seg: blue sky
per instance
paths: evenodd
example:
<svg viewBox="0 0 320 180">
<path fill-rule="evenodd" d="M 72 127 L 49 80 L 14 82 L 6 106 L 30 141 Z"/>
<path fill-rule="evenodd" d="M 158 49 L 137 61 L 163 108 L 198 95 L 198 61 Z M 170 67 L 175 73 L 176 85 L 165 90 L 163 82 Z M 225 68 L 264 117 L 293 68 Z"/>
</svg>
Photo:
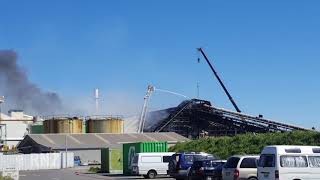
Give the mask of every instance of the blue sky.
<svg viewBox="0 0 320 180">
<path fill-rule="evenodd" d="M 103 107 L 107 113 L 132 114 L 141 108 L 147 85 L 151 84 L 162 89 L 172 90 L 193 98 L 197 95 L 196 83 L 200 83 L 200 98 L 209 100 L 218 107 L 233 109 L 208 67 L 203 60 L 199 65 L 196 60 L 199 55 L 196 51 L 196 47 L 203 47 L 215 66 L 239 106 L 244 112 L 255 115 L 260 114 L 272 119 L 310 127 L 320 127 L 318 121 L 320 83 L 318 79 L 320 75 L 320 50 L 320 13 L 318 9 L 320 2 L 314 1 L 259 1 L 184 1 L 180 0 L 174 1 L 165 0 L 161 1 L 105 1 L 101 0 L 91 1 L 59 1 L 22 1 L 0 0 L 0 49 L 13 49 L 19 53 L 19 62 L 25 69 L 31 80 L 45 90 L 57 92 L 65 99 L 90 106 L 93 88 L 100 88 L 103 99 Z M 151 109 L 157 109 L 176 105 L 183 98 L 161 93 L 155 93 L 151 102 Z"/>
</svg>

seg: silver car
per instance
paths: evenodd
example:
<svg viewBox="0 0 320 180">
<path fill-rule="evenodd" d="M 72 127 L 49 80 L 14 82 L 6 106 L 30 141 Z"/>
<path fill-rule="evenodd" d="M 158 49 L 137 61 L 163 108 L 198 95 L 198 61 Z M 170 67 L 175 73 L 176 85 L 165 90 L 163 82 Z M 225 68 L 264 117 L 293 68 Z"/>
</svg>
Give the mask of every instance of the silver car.
<svg viewBox="0 0 320 180">
<path fill-rule="evenodd" d="M 225 180 L 257 180 L 257 164 L 259 156 L 251 155 L 242 155 L 244 156 L 238 155 L 240 156 L 233 156 L 229 158 L 223 168 L 222 173 L 222 179 Z"/>
</svg>

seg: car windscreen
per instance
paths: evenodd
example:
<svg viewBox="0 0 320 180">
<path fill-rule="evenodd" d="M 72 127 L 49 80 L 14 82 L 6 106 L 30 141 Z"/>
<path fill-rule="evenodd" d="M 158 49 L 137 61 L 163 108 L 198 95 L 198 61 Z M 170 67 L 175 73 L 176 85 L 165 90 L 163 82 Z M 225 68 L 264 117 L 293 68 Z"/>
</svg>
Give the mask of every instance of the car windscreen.
<svg viewBox="0 0 320 180">
<path fill-rule="evenodd" d="M 206 160 L 204 161 L 203 162 L 203 166 L 206 167 L 215 167 L 225 163 L 221 162 L 215 162 L 210 160 Z"/>
<path fill-rule="evenodd" d="M 240 159 L 239 157 L 232 157 L 228 159 L 224 167 L 227 168 L 236 168 L 238 163 Z"/>
<path fill-rule="evenodd" d="M 273 154 L 262 154 L 260 157 L 259 161 L 258 162 L 258 166 L 261 167 L 275 167 L 275 155 Z"/>
<path fill-rule="evenodd" d="M 193 160 L 194 161 L 193 155 L 185 155 L 185 160 L 186 164 L 193 164 Z"/>
<path fill-rule="evenodd" d="M 226 164 L 223 162 L 211 162 L 211 167 L 215 167 Z"/>
</svg>

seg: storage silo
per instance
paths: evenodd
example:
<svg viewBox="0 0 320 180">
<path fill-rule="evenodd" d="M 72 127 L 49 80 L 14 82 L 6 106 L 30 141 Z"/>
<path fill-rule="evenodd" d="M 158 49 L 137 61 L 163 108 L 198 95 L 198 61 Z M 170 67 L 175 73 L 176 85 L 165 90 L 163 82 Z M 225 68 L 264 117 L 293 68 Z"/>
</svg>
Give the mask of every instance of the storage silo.
<svg viewBox="0 0 320 180">
<path fill-rule="evenodd" d="M 47 133 L 81 133 L 83 132 L 82 127 L 83 120 L 76 117 L 68 118 L 70 117 L 55 117 L 51 119 L 49 119 L 44 121 L 44 132 Z"/>
<path fill-rule="evenodd" d="M 54 127 L 54 123 L 53 119 L 48 119 L 43 122 L 44 128 L 44 133 L 47 134 L 51 133 L 55 133 Z"/>
<path fill-rule="evenodd" d="M 124 120 L 118 117 L 89 117 L 89 118 L 86 122 L 87 133 L 116 133 L 120 134 L 123 133 L 124 129 Z"/>
</svg>

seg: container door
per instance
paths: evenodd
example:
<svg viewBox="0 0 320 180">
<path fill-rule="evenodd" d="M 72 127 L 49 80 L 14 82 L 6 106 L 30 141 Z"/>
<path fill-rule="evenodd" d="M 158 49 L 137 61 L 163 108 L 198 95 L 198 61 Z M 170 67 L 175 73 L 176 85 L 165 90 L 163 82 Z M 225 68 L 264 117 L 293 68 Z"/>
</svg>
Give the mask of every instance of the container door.
<svg viewBox="0 0 320 180">
<path fill-rule="evenodd" d="M 109 151 L 109 169 L 110 173 L 118 173 L 122 171 L 123 170 L 122 167 L 122 154 L 121 150 L 117 149 L 111 149 L 113 150 Z"/>
<path fill-rule="evenodd" d="M 131 169 L 132 159 L 135 154 L 141 152 L 141 147 L 140 149 L 141 143 L 129 143 L 127 144 L 123 144 L 123 171 L 125 175 L 130 175 L 131 173 Z"/>
<path fill-rule="evenodd" d="M 105 148 L 101 149 L 101 171 L 104 172 L 108 173 L 110 172 L 109 165 L 109 148 Z"/>
</svg>

